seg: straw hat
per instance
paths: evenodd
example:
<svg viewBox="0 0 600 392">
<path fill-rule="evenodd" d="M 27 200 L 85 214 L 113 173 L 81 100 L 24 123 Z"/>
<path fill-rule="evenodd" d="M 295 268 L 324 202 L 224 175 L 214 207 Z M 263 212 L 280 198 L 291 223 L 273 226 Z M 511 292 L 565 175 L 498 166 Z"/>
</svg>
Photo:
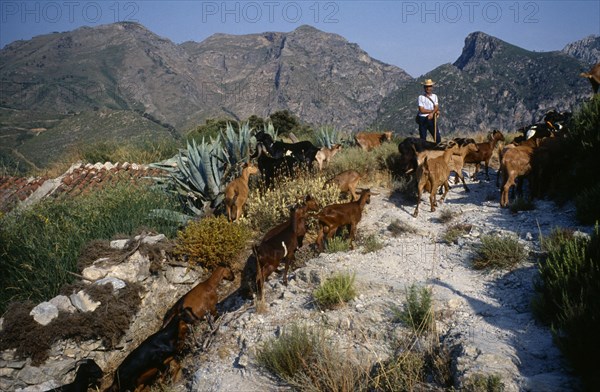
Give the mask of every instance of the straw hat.
<svg viewBox="0 0 600 392">
<path fill-rule="evenodd" d="M 425 81 L 421 83 L 424 86 L 433 86 L 435 83 L 430 79 L 426 79 Z"/>
</svg>

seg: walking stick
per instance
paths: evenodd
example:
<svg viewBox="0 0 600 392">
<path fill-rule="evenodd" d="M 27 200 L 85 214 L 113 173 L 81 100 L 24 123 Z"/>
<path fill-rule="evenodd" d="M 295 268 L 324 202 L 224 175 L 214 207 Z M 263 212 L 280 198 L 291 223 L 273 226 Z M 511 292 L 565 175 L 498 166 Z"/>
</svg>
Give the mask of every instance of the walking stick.
<svg viewBox="0 0 600 392">
<path fill-rule="evenodd" d="M 434 141 L 437 145 L 437 113 L 435 113 L 434 116 L 434 133 L 433 138 L 434 136 Z"/>
</svg>

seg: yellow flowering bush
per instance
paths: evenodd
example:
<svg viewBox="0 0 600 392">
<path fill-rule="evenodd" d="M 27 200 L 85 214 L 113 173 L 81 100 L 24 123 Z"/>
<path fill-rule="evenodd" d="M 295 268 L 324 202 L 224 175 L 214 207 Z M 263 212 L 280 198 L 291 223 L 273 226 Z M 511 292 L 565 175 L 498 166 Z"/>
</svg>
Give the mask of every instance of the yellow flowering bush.
<svg viewBox="0 0 600 392">
<path fill-rule="evenodd" d="M 246 226 L 242 224 L 228 222 L 226 216 L 220 216 L 216 217 L 208 217 L 201 220 L 192 222 L 183 230 L 178 232 L 174 254 L 187 256 L 190 263 L 197 264 L 209 269 L 219 265 L 232 266 L 237 257 L 244 248 L 247 242 L 252 236 L 251 230 Z"/>
<path fill-rule="evenodd" d="M 329 204 L 337 203 L 340 197 L 340 193 L 338 187 L 327 187 L 323 189 L 326 178 L 321 176 L 315 177 L 310 177 L 307 175 L 301 175 L 297 177 L 284 179 L 278 183 L 275 187 L 262 193 L 257 188 L 251 191 L 246 205 L 247 211 L 246 217 L 253 228 L 264 233 L 289 217 L 289 207 L 296 203 L 300 202 L 308 195 L 314 197 L 322 207 Z"/>
</svg>

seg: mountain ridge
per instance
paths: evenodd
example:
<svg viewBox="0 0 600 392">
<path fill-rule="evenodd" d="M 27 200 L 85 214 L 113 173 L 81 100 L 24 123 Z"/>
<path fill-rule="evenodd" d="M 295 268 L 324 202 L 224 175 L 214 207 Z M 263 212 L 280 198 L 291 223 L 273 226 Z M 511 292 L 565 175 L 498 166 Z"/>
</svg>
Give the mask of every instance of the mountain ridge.
<svg viewBox="0 0 600 392">
<path fill-rule="evenodd" d="M 561 51 L 545 52 L 529 51 L 481 32 L 473 32 L 466 37 L 462 53 L 453 64 L 443 64 L 422 77 L 433 79 L 437 84 L 434 90 L 440 97 L 440 106 L 442 113 L 440 120 L 440 130 L 447 135 L 459 133 L 486 131 L 497 129 L 510 132 L 540 120 L 545 112 L 552 109 L 573 111 L 582 102 L 590 96 L 591 90 L 588 83 L 578 74 L 587 67 L 581 60 Z M 401 87 L 383 100 L 375 126 L 394 129 L 399 135 L 408 135 L 417 133 L 413 118 L 417 110 L 416 101 L 422 89 L 418 81 L 413 81 Z"/>
<path fill-rule="evenodd" d="M 266 117 L 277 110 L 288 110 L 306 123 L 318 126 L 326 125 L 349 131 L 389 128 L 399 135 L 413 134 L 415 102 L 421 88 L 419 82 L 400 68 L 370 57 L 360 46 L 337 34 L 328 33 L 304 24 L 290 32 L 268 32 L 240 35 L 217 33 L 200 42 L 188 41 L 178 44 L 156 34 L 137 22 L 121 22 L 96 27 L 81 27 L 72 31 L 39 36 L 27 41 L 15 41 L 0 50 L 0 81 L 3 93 L 0 97 L 0 135 L 11 142 L 0 148 L 0 162 L 13 162 L 12 150 L 17 150 L 37 165 L 43 165 L 53 158 L 32 154 L 44 151 L 43 140 L 57 137 L 56 145 L 65 145 L 51 152 L 59 155 L 70 147 L 69 131 L 75 115 L 92 124 L 79 140 L 96 140 L 94 133 L 101 133 L 102 116 L 109 112 L 131 111 L 124 121 L 112 121 L 110 126 L 121 126 L 106 133 L 129 135 L 151 119 L 153 132 L 172 138 L 175 129 L 180 136 L 211 118 L 245 119 L 252 115 Z M 566 46 L 562 51 L 541 53 L 528 51 L 482 32 L 473 32 L 466 37 L 464 50 L 454 64 L 443 64 L 423 76 L 438 81 L 436 89 L 441 98 L 446 130 L 482 130 L 490 128 L 515 129 L 538 118 L 550 106 L 570 110 L 590 93 L 585 79 L 567 77 L 590 69 L 584 59 L 594 59 L 600 38 L 593 36 Z M 47 129 L 43 138 L 31 130 L 40 127 Z M 544 66 L 544 61 L 559 67 Z"/>
</svg>

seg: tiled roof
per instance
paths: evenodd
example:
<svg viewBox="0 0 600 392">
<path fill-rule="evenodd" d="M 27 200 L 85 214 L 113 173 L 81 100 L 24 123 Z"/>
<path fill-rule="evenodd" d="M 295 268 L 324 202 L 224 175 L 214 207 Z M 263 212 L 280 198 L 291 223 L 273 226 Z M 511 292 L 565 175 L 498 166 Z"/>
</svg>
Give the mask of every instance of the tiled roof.
<svg viewBox="0 0 600 392">
<path fill-rule="evenodd" d="M 156 168 L 150 168 L 146 165 L 123 163 L 113 164 L 107 161 L 106 163 L 86 164 L 80 163 L 72 165 L 66 173 L 54 179 L 43 177 L 27 178 L 6 176 L 0 177 L 0 212 L 7 212 L 20 204 L 33 202 L 46 197 L 74 197 L 116 182 L 127 180 L 134 182 L 139 181 L 146 177 L 166 176 L 166 172 Z"/>
</svg>

